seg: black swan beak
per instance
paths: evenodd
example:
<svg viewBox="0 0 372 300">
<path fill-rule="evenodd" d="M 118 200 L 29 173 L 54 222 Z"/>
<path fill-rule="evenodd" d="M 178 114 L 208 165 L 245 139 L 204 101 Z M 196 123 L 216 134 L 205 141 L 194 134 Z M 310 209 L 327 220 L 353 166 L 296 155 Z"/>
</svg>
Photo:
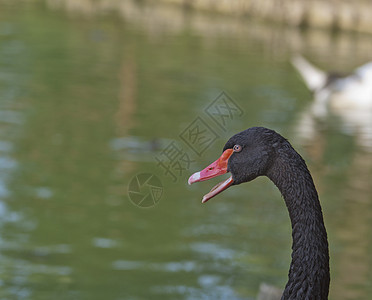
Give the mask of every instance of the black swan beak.
<svg viewBox="0 0 372 300">
<path fill-rule="evenodd" d="M 230 157 L 233 153 L 233 149 L 228 149 L 223 152 L 220 158 L 201 171 L 197 172 L 190 176 L 188 180 L 189 186 L 193 183 L 207 180 L 223 174 L 227 173 L 228 161 Z M 206 202 L 229 187 L 233 182 L 232 175 L 229 178 L 213 187 L 210 192 L 205 195 L 202 200 L 202 204 Z"/>
</svg>

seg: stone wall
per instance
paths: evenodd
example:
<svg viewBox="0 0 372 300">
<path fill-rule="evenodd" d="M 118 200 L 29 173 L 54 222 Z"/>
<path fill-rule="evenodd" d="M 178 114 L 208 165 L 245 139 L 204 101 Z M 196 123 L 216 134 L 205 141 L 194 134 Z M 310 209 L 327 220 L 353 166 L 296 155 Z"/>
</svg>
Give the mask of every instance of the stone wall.
<svg viewBox="0 0 372 300">
<path fill-rule="evenodd" d="M 252 17 L 241 11 L 233 13 L 232 8 L 228 11 L 216 10 L 221 14 L 201 12 L 209 7 L 203 7 L 199 9 L 185 8 L 184 0 L 60 0 L 43 0 L 49 9 L 66 11 L 73 18 L 85 17 L 86 18 L 113 13 L 126 22 L 140 26 L 154 39 L 161 39 L 163 35 L 178 34 L 189 30 L 203 37 L 203 43 L 214 44 L 220 36 L 231 36 L 237 40 L 253 39 L 262 44 L 268 55 L 272 55 L 285 60 L 294 53 L 300 53 L 311 58 L 322 67 L 342 71 L 348 71 L 359 65 L 371 60 L 372 46 L 371 35 L 362 33 L 349 34 L 342 31 L 338 34 L 332 34 L 332 30 L 317 29 L 301 30 L 298 26 L 302 22 L 290 23 L 297 26 L 273 26 L 272 22 L 251 22 Z M 199 1 L 204 1 L 204 3 L 225 2 L 222 0 L 193 0 L 195 4 Z M 231 2 L 235 3 L 247 3 L 255 0 L 229 0 L 226 5 Z M 268 0 L 259 0 L 263 3 L 268 3 Z M 314 2 L 310 0 L 303 0 L 303 2 Z M 281 3 L 284 0 L 275 0 Z M 349 27 L 348 30 L 356 30 Z"/>
<path fill-rule="evenodd" d="M 306 26 L 318 28 L 327 28 L 333 30 L 344 30 L 368 33 L 372 33 L 372 2 L 365 0 L 147 0 L 160 2 L 159 1 L 171 3 L 194 9 L 227 14 L 234 16 L 245 17 L 250 17 L 297 26 Z"/>
</svg>

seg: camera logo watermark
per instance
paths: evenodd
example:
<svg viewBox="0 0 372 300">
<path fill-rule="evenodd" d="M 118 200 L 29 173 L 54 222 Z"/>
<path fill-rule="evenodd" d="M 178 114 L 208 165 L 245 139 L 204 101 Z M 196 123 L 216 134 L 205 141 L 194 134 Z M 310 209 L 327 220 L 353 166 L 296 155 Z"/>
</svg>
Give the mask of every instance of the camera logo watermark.
<svg viewBox="0 0 372 300">
<path fill-rule="evenodd" d="M 160 200 L 162 196 L 163 192 L 163 187 L 161 182 L 159 178 L 153 174 L 149 173 L 141 173 L 133 177 L 130 182 L 128 188 L 128 194 L 130 199 L 133 204 L 139 207 L 144 208 L 149 208 L 155 206 Z"/>
</svg>

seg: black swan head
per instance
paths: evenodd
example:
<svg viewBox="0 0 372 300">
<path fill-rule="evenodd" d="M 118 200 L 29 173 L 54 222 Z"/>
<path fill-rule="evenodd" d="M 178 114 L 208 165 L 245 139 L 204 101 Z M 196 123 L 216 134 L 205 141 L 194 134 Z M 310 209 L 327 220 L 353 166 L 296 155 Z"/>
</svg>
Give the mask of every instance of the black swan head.
<svg viewBox="0 0 372 300">
<path fill-rule="evenodd" d="M 206 180 L 230 172 L 231 176 L 217 185 L 203 197 L 202 203 L 207 201 L 231 186 L 250 181 L 259 176 L 267 176 L 280 190 L 287 206 L 292 226 L 292 259 L 288 277 L 289 279 L 281 299 L 317 299 L 321 300 L 328 299 L 328 294 L 330 278 L 329 271 L 329 257 L 327 235 L 324 225 L 322 212 L 313 180 L 303 159 L 293 148 L 287 140 L 273 130 L 261 127 L 253 127 L 239 133 L 230 138 L 224 147 L 221 157 L 203 170 L 195 173 L 189 179 L 189 184 Z"/>
</svg>

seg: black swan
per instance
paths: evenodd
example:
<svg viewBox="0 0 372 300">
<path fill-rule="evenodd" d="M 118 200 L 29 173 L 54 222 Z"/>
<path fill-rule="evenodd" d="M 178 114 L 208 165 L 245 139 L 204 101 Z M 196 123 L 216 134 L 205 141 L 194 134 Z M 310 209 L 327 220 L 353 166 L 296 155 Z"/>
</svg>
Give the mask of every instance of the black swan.
<svg viewBox="0 0 372 300">
<path fill-rule="evenodd" d="M 208 193 L 203 198 L 202 202 L 204 203 L 224 190 L 231 186 L 250 181 L 259 176 L 267 176 L 279 189 L 285 201 L 291 221 L 292 229 L 292 260 L 290 266 L 287 283 L 282 296 L 282 300 L 293 299 L 312 299 L 323 300 L 328 298 L 330 278 L 329 267 L 329 255 L 327 235 L 323 220 L 322 212 L 316 189 L 311 175 L 304 161 L 287 140 L 273 130 L 261 127 L 253 127 L 239 133 L 230 138 L 224 147 L 221 157 L 202 171 L 194 173 L 188 180 L 189 184 L 209 179 L 225 173 L 230 172 L 232 176 L 217 185 Z"/>
</svg>

